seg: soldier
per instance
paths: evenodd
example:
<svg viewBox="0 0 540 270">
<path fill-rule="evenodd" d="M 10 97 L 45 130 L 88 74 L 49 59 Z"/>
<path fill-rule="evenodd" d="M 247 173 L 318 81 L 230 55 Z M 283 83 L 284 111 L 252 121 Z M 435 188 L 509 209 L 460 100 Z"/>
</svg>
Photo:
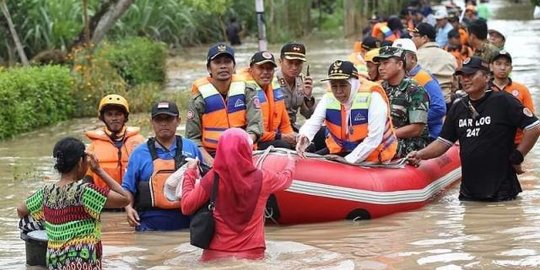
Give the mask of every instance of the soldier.
<svg viewBox="0 0 540 270">
<path fill-rule="evenodd" d="M 428 120 L 429 98 L 427 91 L 413 80 L 406 77 L 405 69 L 404 52 L 401 48 L 393 47 L 382 47 L 378 55 L 374 60 L 380 63 L 379 70 L 380 75 L 383 80 L 382 85 L 390 101 L 392 121 L 399 144 L 396 157 L 405 157 L 409 152 L 420 149 L 426 146 L 429 140 L 427 124 Z"/>
<path fill-rule="evenodd" d="M 497 53 L 500 49 L 495 46 L 488 41 L 488 30 L 486 22 L 482 20 L 477 20 L 469 24 L 467 28 L 469 35 L 468 44 L 473 48 L 474 52 L 474 56 L 482 58 L 485 62 L 489 63 L 492 59 Z"/>
</svg>

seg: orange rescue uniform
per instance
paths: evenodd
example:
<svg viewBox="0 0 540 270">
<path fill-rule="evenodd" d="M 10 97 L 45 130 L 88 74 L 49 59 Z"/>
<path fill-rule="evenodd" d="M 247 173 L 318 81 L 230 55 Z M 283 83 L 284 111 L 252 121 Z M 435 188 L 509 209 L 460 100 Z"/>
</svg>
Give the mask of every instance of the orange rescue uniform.
<svg viewBox="0 0 540 270">
<path fill-rule="evenodd" d="M 232 81 L 227 96 L 226 102 L 220 92 L 210 83 L 209 78 L 202 78 L 197 80 L 193 83 L 192 92 L 195 95 L 201 94 L 205 102 L 205 111 L 201 118 L 202 130 L 202 144 L 204 148 L 213 152 L 217 147 L 217 143 L 220 136 L 226 129 L 234 127 L 245 129 L 247 124 L 246 117 L 246 107 L 245 82 L 237 75 L 233 75 Z"/>
<path fill-rule="evenodd" d="M 276 134 L 289 134 L 294 132 L 291 125 L 284 99 L 284 95 L 279 84 L 275 78 L 272 81 L 272 83 L 263 89 L 256 82 L 248 71 L 244 70 L 240 75 L 246 82 L 256 86 L 257 94 L 260 104 L 262 114 L 264 131 L 259 141 L 266 142 L 276 140 Z"/>
<path fill-rule="evenodd" d="M 535 113 L 535 110 L 531 95 L 527 87 L 522 84 L 515 82 L 508 77 L 509 83 L 501 89 L 496 85 L 494 84 L 492 79 L 490 82 L 491 89 L 498 91 L 502 91 L 503 90 L 511 94 L 515 97 L 522 103 L 524 107 L 528 108 L 531 112 Z M 516 134 L 515 140 L 515 144 L 519 144 L 521 141 L 523 136 L 523 132 L 520 128 Z"/>
<path fill-rule="evenodd" d="M 88 150 L 94 153 L 99 162 L 100 166 L 116 181 L 121 185 L 124 174 L 131 153 L 135 148 L 137 146 L 144 141 L 144 137 L 139 134 L 140 129 L 137 127 L 126 127 L 125 134 L 120 147 L 117 147 L 116 145 L 106 133 L 105 128 L 97 130 L 84 132 L 85 134 L 91 142 Z M 106 183 L 96 174 L 89 170 L 86 174 L 92 177 L 94 184 L 100 187 L 108 187 Z"/>
</svg>

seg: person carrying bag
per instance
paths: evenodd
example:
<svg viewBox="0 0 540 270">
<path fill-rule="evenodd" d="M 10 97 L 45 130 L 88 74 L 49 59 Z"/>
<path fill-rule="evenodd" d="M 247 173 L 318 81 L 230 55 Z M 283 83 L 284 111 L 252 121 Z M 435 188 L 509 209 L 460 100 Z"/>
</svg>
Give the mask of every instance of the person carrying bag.
<svg viewBox="0 0 540 270">
<path fill-rule="evenodd" d="M 201 240 L 201 234 L 209 235 L 210 241 L 209 245 L 205 247 L 201 259 L 204 261 L 227 258 L 250 259 L 263 259 L 265 250 L 264 225 L 264 211 L 268 197 L 274 192 L 288 188 L 292 182 L 292 175 L 295 168 L 295 160 L 291 157 L 285 167 L 277 173 L 255 167 L 252 156 L 252 147 L 253 143 L 250 137 L 244 130 L 237 128 L 232 128 L 225 131 L 219 138 L 213 169 L 201 179 L 200 183 L 195 183 L 198 176 L 197 161 L 190 161 L 184 177 L 181 204 L 183 213 L 191 215 L 208 202 L 219 198 L 218 202 L 214 204 L 214 211 L 207 216 L 213 216 L 215 224 L 214 235 L 197 231 L 194 239 Z M 207 230 L 198 224 L 198 217 L 194 217 L 192 221 L 191 233 L 195 230 L 204 231 Z M 212 180 L 219 175 L 219 183 Z M 214 193 L 215 197 L 210 194 Z"/>
<path fill-rule="evenodd" d="M 216 173 L 214 173 L 214 179 L 213 184 L 212 191 L 209 202 L 205 204 L 192 216 L 190 224 L 190 241 L 191 245 L 204 249 L 208 248 L 213 237 L 214 237 L 215 229 L 214 211 L 219 182 L 219 175 Z"/>
</svg>

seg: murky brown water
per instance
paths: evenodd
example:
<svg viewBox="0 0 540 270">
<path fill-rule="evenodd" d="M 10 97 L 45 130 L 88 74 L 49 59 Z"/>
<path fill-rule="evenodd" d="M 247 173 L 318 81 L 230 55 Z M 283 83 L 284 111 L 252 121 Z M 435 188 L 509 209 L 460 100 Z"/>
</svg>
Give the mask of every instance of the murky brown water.
<svg viewBox="0 0 540 270">
<path fill-rule="evenodd" d="M 443 270 L 466 269 L 540 269 L 540 166 L 540 148 L 536 147 L 528 156 L 525 165 L 528 172 L 520 177 L 524 191 L 518 200 L 504 203 L 462 203 L 457 200 L 457 187 L 455 186 L 423 209 L 355 223 L 348 221 L 330 223 L 281 227 L 271 226 L 266 228 L 268 244 L 267 259 L 257 262 L 235 261 L 201 264 L 197 260 L 201 251 L 189 245 L 188 232 L 156 233 L 133 233 L 121 213 L 104 213 L 102 217 L 104 251 L 105 255 L 104 263 L 105 269 L 189 269 L 194 268 L 233 269 L 374 269 L 436 269 Z M 0 143 L 0 269 L 26 269 L 25 262 L 24 242 L 18 238 L 17 222 L 15 206 L 34 190 L 47 181 L 54 181 L 56 175 L 52 168 L 51 148 L 56 140 L 67 135 L 81 136 L 82 131 L 99 125 L 96 119 L 78 119 L 24 135 L 16 139 Z M 540 79 L 536 72 L 540 55 L 540 21 L 490 20 L 489 26 L 500 30 L 507 35 L 507 48 L 514 57 L 513 79 L 529 86 L 534 98 L 536 106 L 540 106 Z M 169 86 L 170 91 L 185 89 L 194 78 L 204 75 L 204 48 L 187 50 L 171 62 L 173 69 Z M 325 74 L 327 65 L 337 58 L 344 58 L 351 47 L 350 43 L 336 45 L 329 41 L 308 42 L 308 51 L 312 73 L 316 77 Z M 252 51 L 256 50 L 255 44 L 247 44 L 240 48 L 237 55 L 239 65 L 245 65 Z M 146 126 L 143 134 L 148 134 L 147 115 L 131 116 L 131 124 Z M 521 11 L 514 6 L 505 17 L 529 18 L 531 10 Z M 501 6 L 504 1 L 492 1 L 494 8 Z M 279 46 L 271 46 L 272 51 L 279 52 Z M 317 90 L 322 93 L 322 84 Z"/>
</svg>

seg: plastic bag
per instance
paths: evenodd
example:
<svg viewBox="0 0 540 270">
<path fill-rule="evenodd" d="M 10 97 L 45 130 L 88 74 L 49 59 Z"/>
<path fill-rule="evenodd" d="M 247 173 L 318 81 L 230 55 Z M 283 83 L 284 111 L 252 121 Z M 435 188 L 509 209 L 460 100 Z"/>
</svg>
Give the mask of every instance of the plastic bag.
<svg viewBox="0 0 540 270">
<path fill-rule="evenodd" d="M 540 19 L 540 6 L 535 6 L 533 15 L 534 19 Z"/>
<path fill-rule="evenodd" d="M 176 201 L 181 199 L 184 174 L 187 169 L 188 164 L 187 162 L 173 173 L 166 179 L 164 189 L 164 193 L 167 199 L 171 201 Z M 200 174 L 195 183 L 200 183 Z M 190 158 L 186 158 L 186 161 L 190 161 L 195 159 Z"/>
</svg>

